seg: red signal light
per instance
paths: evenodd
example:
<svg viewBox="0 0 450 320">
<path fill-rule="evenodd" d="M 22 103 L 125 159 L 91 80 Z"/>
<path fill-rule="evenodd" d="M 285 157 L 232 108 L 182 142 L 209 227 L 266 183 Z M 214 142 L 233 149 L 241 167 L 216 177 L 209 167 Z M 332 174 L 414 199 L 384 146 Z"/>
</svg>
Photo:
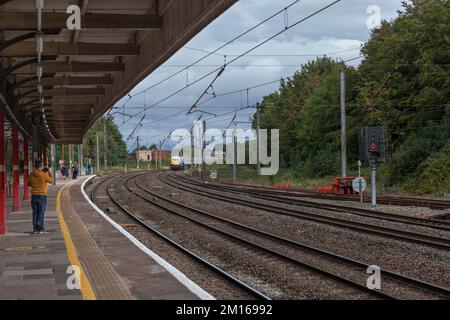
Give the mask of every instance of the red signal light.
<svg viewBox="0 0 450 320">
<path fill-rule="evenodd" d="M 377 149 L 378 149 L 376 144 L 374 143 L 372 143 L 370 147 L 371 151 L 377 151 Z"/>
</svg>

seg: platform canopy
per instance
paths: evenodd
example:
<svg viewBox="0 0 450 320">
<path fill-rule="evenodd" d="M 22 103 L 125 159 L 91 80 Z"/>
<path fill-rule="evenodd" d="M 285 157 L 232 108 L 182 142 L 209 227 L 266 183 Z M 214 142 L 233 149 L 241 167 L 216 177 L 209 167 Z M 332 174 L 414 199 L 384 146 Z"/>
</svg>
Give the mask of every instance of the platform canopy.
<svg viewBox="0 0 450 320">
<path fill-rule="evenodd" d="M 94 121 L 103 114 L 142 80 L 162 64 L 206 26 L 234 4 L 236 0 L 54 0 L 45 0 L 42 12 L 42 35 L 36 35 L 38 28 L 38 16 L 35 0 L 0 0 L 0 107 L 5 107 L 11 124 L 19 126 L 23 134 L 31 136 L 33 126 L 38 128 L 42 140 L 48 143 L 78 144 Z M 67 26 L 67 8 L 71 5 L 78 5 L 81 10 L 81 30 L 69 30 Z M 37 39 L 44 37 L 42 60 L 42 94 L 38 86 L 38 76 Z"/>
</svg>

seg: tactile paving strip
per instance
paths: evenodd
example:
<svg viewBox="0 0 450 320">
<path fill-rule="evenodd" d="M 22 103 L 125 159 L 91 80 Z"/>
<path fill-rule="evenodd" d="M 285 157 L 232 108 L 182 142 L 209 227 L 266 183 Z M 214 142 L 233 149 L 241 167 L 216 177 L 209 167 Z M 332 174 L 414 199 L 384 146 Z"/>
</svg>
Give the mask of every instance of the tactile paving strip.
<svg viewBox="0 0 450 320">
<path fill-rule="evenodd" d="M 76 248 L 77 254 L 90 281 L 98 300 L 132 300 L 133 297 L 124 281 L 117 273 L 92 238 L 71 204 L 69 195 L 71 184 L 64 189 L 61 198 L 61 204 L 62 212 L 70 233 L 73 242 Z"/>
</svg>

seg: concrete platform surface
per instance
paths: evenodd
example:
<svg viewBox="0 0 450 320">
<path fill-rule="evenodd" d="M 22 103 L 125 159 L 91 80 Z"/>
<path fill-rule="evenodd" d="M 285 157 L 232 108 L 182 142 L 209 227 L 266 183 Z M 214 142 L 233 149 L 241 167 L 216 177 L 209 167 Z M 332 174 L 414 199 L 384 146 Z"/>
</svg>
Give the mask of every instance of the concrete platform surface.
<svg viewBox="0 0 450 320">
<path fill-rule="evenodd" d="M 39 300 L 121 300 L 140 299 L 163 300 L 197 300 L 200 296 L 170 272 L 146 253 L 121 232 L 120 228 L 107 221 L 85 198 L 80 187 L 87 178 L 82 178 L 77 181 L 69 181 L 65 184 L 59 182 L 57 186 L 49 186 L 49 198 L 46 216 L 46 227 L 48 234 L 32 235 L 31 208 L 29 202 L 21 204 L 21 213 L 7 213 L 8 236 L 0 236 L 0 300 L 10 299 Z M 7 208 L 11 209 L 11 203 L 7 203 Z"/>
<path fill-rule="evenodd" d="M 68 290 L 67 285 L 68 274 L 66 273 L 68 268 L 71 264 L 68 257 L 64 237 L 61 231 L 56 210 L 56 195 L 63 185 L 59 184 L 57 187 L 49 186 L 49 193 L 48 204 L 45 219 L 45 226 L 49 233 L 41 235 L 32 234 L 31 206 L 29 202 L 21 203 L 21 212 L 11 214 L 12 203 L 7 201 L 7 224 L 10 233 L 6 236 L 0 236 L 0 299 L 52 299 L 82 299 L 81 290 Z"/>
</svg>

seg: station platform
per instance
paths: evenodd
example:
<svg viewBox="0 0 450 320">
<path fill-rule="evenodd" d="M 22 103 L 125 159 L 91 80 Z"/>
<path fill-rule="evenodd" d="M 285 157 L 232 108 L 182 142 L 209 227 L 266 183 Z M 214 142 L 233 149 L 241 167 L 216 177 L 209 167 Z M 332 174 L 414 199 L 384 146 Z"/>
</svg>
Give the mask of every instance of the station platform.
<svg viewBox="0 0 450 320">
<path fill-rule="evenodd" d="M 81 189 L 87 177 L 49 187 L 49 195 L 45 221 L 46 234 L 32 234 L 31 208 L 29 202 L 21 202 L 21 212 L 7 214 L 8 235 L 0 237 L 0 300 L 11 299 L 30 300 L 196 300 L 213 298 L 181 273 L 136 240 L 108 218 L 86 198 Z"/>
</svg>

